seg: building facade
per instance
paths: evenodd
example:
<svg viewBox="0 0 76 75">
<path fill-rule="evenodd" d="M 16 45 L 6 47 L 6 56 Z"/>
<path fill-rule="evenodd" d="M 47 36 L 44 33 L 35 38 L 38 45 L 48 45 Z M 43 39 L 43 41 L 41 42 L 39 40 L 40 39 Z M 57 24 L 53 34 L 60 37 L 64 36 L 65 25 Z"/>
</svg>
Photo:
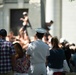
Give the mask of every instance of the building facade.
<svg viewBox="0 0 76 75">
<path fill-rule="evenodd" d="M 17 31 L 15 30 L 19 31 L 17 30 L 22 26 L 22 22 L 20 21 L 20 17 L 22 17 L 22 13 L 23 11 L 27 11 L 29 16 L 29 19 L 31 24 L 34 29 L 40 27 L 44 27 L 45 23 L 46 22 L 50 22 L 48 21 L 53 20 L 54 22 L 54 23 L 51 28 L 50 33 L 54 36 L 58 36 L 59 39 L 63 37 L 64 38 L 70 42 L 72 42 L 76 43 L 76 38 L 75 40 L 76 34 L 75 35 L 76 27 L 76 14 L 75 16 L 76 10 L 76 0 L 0 0 L 0 28 L 4 28 L 9 32 L 10 30 L 14 30 Z"/>
</svg>

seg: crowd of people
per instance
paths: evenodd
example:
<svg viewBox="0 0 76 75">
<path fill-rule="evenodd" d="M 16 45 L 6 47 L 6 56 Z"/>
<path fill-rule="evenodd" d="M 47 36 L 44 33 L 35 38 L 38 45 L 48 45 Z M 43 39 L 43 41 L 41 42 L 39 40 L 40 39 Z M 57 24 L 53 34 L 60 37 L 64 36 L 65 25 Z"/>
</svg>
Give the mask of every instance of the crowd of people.
<svg viewBox="0 0 76 75">
<path fill-rule="evenodd" d="M 28 17 L 27 12 L 23 12 L 24 18 L 20 18 L 21 21 L 23 21 L 23 24 L 19 31 L 19 33 L 16 37 L 12 31 L 8 34 L 7 35 L 7 31 L 4 29 L 0 29 L 0 75 L 65 75 L 65 73 L 72 72 L 76 72 L 76 47 L 74 43 L 70 44 L 67 40 L 59 41 L 58 37 L 57 36 L 53 36 L 47 31 L 50 29 L 44 28 L 46 29 L 42 28 L 38 28 L 34 31 L 36 32 L 34 36 L 31 38 L 28 36 L 27 27 L 31 27 L 29 25 L 29 21 Z M 53 23 L 53 21 L 49 22 L 52 23 Z"/>
</svg>

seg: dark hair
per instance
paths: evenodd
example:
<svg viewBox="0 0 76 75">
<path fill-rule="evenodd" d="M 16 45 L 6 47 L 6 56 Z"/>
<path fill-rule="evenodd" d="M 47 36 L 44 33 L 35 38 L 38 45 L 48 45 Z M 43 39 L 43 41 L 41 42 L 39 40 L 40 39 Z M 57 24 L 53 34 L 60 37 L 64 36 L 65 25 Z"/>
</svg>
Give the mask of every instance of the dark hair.
<svg viewBox="0 0 76 75">
<path fill-rule="evenodd" d="M 6 37 L 7 35 L 7 31 L 5 29 L 1 29 L 0 31 L 0 35 L 3 37 Z"/>
<path fill-rule="evenodd" d="M 57 37 L 55 36 L 56 37 L 52 37 L 51 42 L 51 43 L 54 49 L 55 48 L 59 48 L 58 44 L 59 46 L 59 41 Z"/>
<path fill-rule="evenodd" d="M 51 21 L 49 22 L 53 24 L 54 23 L 52 19 Z"/>
<path fill-rule="evenodd" d="M 24 53 L 22 47 L 19 43 L 14 43 L 13 45 L 17 47 L 18 49 L 17 50 L 20 58 L 24 56 Z"/>
<path fill-rule="evenodd" d="M 19 43 L 15 43 L 12 45 L 16 45 L 22 52 L 22 48 L 20 44 Z"/>
<path fill-rule="evenodd" d="M 40 39 L 42 39 L 44 35 L 44 33 L 38 33 L 37 31 L 36 36 Z"/>
</svg>

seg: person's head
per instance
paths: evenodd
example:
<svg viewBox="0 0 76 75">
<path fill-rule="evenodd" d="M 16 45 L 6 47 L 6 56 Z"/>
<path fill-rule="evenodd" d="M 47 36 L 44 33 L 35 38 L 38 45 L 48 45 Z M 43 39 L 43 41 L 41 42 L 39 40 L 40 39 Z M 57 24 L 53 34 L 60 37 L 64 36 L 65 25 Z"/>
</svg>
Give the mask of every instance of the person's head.
<svg viewBox="0 0 76 75">
<path fill-rule="evenodd" d="M 59 41 L 57 37 L 56 36 L 51 38 L 51 42 L 52 48 L 59 48 Z"/>
<path fill-rule="evenodd" d="M 38 39 L 42 39 L 44 35 L 46 32 L 46 30 L 42 28 L 37 28 L 36 31 L 36 35 Z"/>
<path fill-rule="evenodd" d="M 37 32 L 36 34 L 37 38 L 42 39 L 44 35 L 44 33 L 39 33 Z"/>
<path fill-rule="evenodd" d="M 18 44 L 17 42 L 13 44 L 16 51 L 16 55 L 20 58 L 23 57 L 24 53 L 22 47 L 19 43 Z"/>
<path fill-rule="evenodd" d="M 7 35 L 7 31 L 4 29 L 0 29 L 0 36 L 2 36 L 2 39 L 5 39 Z"/>
<path fill-rule="evenodd" d="M 51 19 L 50 24 L 53 24 L 55 22 L 52 20 Z"/>
<path fill-rule="evenodd" d="M 23 16 L 27 16 L 28 15 L 27 12 L 23 12 Z"/>
<path fill-rule="evenodd" d="M 69 43 L 65 38 L 60 38 L 60 43 L 61 47 L 65 47 L 65 45 Z"/>
</svg>

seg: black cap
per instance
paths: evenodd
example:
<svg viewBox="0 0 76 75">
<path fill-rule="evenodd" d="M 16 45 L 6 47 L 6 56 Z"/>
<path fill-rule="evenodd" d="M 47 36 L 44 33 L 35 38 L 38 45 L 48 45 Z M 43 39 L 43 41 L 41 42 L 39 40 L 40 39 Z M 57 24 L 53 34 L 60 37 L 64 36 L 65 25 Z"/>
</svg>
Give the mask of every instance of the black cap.
<svg viewBox="0 0 76 75">
<path fill-rule="evenodd" d="M 4 29 L 0 29 L 0 34 L 2 37 L 6 37 L 7 35 L 7 31 Z"/>
</svg>

